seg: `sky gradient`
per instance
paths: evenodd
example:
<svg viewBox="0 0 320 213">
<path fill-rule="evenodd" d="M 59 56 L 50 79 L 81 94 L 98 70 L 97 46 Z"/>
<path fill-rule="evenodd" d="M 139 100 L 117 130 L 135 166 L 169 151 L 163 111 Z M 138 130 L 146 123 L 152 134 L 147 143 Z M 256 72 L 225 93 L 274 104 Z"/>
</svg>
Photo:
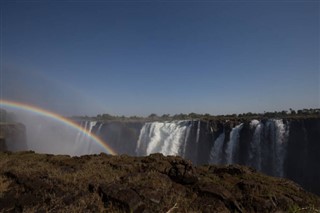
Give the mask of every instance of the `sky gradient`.
<svg viewBox="0 0 320 213">
<path fill-rule="evenodd" d="M 308 108 L 320 108 L 320 74 L 319 55 L 320 1 L 314 1 L 153 1 L 68 1 L 1 1 L 1 8 L 1 98 L 29 103 L 65 115 L 93 115 L 104 113 L 119 115 L 137 115 L 191 113 L 189 112 L 218 114 L 273 111 Z"/>
</svg>

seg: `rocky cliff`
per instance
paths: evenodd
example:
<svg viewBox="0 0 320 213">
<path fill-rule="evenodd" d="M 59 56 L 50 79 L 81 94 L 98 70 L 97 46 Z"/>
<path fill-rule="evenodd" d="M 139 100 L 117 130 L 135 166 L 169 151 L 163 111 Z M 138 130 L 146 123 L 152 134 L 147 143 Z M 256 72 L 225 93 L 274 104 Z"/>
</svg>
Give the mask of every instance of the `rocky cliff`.
<svg viewBox="0 0 320 213">
<path fill-rule="evenodd" d="M 272 212 L 319 212 L 320 202 L 319 197 L 305 191 L 295 183 L 286 179 L 270 177 L 257 172 L 252 169 L 238 165 L 220 166 L 204 166 L 194 167 L 191 162 L 178 157 L 166 157 L 160 154 L 155 154 L 147 157 L 109 156 L 104 154 L 76 157 L 36 154 L 32 152 L 10 153 L 0 153 L 0 209 L 5 212 L 137 212 Z"/>
<path fill-rule="evenodd" d="M 15 151 L 27 150 L 26 137 L 26 130 L 24 125 L 23 124 L 15 123 L 9 123 L 1 122 L 0 125 L 0 151 L 4 151 L 8 150 Z"/>
<path fill-rule="evenodd" d="M 131 122 L 97 122 L 92 131 L 105 141 L 118 153 L 139 156 L 144 156 L 154 153 L 162 153 L 165 155 L 178 155 L 190 160 L 196 165 L 215 164 L 221 165 L 232 164 L 239 164 L 249 166 L 259 171 L 269 175 L 289 178 L 297 182 L 307 189 L 316 193 L 320 194 L 320 170 L 318 164 L 320 157 L 320 118 L 316 117 L 300 117 L 298 118 L 287 118 L 283 119 L 275 118 L 216 120 L 189 120 L 177 121 Z M 82 126 L 91 126 L 87 124 Z"/>
</svg>

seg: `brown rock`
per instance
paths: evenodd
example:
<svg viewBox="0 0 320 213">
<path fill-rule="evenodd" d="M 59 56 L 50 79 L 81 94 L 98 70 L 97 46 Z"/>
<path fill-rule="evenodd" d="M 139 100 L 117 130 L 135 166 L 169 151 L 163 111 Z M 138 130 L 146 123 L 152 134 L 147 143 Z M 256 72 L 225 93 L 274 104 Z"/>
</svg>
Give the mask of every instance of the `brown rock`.
<svg viewBox="0 0 320 213">
<path fill-rule="evenodd" d="M 100 195 L 105 203 L 106 204 L 112 203 L 114 205 L 119 206 L 119 207 L 127 212 L 131 212 L 136 213 L 141 212 L 145 209 L 145 205 L 142 201 L 139 195 L 134 191 L 130 189 L 123 189 L 123 186 L 120 184 L 111 184 L 107 186 L 105 185 L 100 185 L 98 190 Z"/>
</svg>

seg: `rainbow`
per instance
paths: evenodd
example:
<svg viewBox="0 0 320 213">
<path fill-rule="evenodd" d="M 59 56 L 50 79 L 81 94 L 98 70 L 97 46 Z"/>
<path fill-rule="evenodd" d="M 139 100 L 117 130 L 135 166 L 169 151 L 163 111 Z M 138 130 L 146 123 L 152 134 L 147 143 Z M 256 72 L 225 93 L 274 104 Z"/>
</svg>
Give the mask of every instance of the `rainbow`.
<svg viewBox="0 0 320 213">
<path fill-rule="evenodd" d="M 32 112 L 49 118 L 64 124 L 81 132 L 88 136 L 95 142 L 105 149 L 107 153 L 113 155 L 117 155 L 117 154 L 113 149 L 97 136 L 91 133 L 73 121 L 66 118 L 60 115 L 46 110 L 41 108 L 24 103 L 13 101 L 8 100 L 0 99 L 0 106 L 5 106 L 16 109 L 20 109 Z"/>
</svg>

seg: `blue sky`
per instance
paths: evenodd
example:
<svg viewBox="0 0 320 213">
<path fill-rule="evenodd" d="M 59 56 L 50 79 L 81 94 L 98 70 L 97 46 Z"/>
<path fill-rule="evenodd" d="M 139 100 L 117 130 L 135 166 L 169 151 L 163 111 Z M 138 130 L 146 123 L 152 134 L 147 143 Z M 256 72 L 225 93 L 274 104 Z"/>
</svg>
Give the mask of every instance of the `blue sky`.
<svg viewBox="0 0 320 213">
<path fill-rule="evenodd" d="M 216 114 L 269 111 L 320 107 L 319 35 L 320 5 L 318 1 L 114 1 L 2 1 L 1 6 L 2 34 L 1 98 L 30 103 L 66 115 L 95 115 L 101 113 L 107 113 L 119 115 L 147 115 L 153 112 L 159 114 L 168 113 L 172 114 L 193 112 Z"/>
</svg>

